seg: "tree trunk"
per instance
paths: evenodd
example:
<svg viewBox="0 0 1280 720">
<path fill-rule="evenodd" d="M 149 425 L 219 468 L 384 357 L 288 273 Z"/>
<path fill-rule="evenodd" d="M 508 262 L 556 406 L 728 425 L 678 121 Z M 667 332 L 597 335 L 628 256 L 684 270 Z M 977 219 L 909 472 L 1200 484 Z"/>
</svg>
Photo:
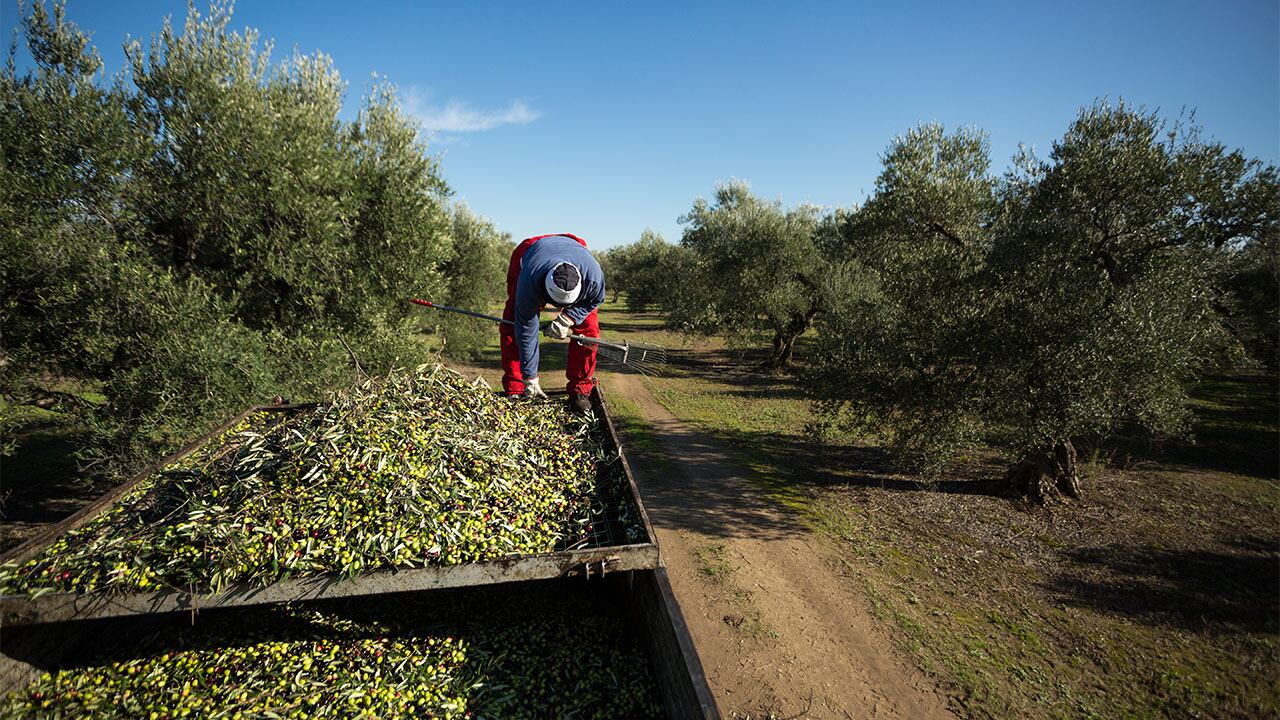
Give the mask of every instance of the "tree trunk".
<svg viewBox="0 0 1280 720">
<path fill-rule="evenodd" d="M 769 357 L 761 366 L 762 370 L 771 371 L 783 370 L 789 368 L 792 361 L 795 342 L 801 333 L 788 334 L 780 331 L 776 333 L 772 341 L 772 349 Z"/>
<path fill-rule="evenodd" d="M 1077 454 L 1070 440 L 1064 440 L 1051 446 L 1029 453 L 1021 460 L 1009 468 L 1006 476 L 1016 491 L 1028 497 L 1032 502 L 1042 505 L 1064 496 L 1074 498 L 1080 497 Z"/>
<path fill-rule="evenodd" d="M 811 325 L 818 312 L 817 308 L 813 307 L 803 315 L 792 316 L 786 324 L 780 327 L 775 326 L 775 332 L 772 342 L 772 349 L 769 359 L 762 363 L 762 369 L 768 371 L 775 371 L 789 368 L 793 357 L 794 346 L 797 340 Z"/>
<path fill-rule="evenodd" d="M 772 341 L 772 346 L 769 357 L 761 364 L 761 369 L 765 371 L 774 371 L 784 369 L 790 361 L 785 358 L 785 344 L 781 335 L 775 335 Z"/>
</svg>

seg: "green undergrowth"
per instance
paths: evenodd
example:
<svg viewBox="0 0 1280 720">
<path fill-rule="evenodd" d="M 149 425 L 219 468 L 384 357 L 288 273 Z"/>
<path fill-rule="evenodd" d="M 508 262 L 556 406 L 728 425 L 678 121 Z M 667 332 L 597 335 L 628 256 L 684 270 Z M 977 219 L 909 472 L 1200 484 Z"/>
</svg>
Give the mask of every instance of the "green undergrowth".
<svg viewBox="0 0 1280 720">
<path fill-rule="evenodd" d="M 608 396 L 609 411 L 615 427 L 623 439 L 625 453 L 634 460 L 640 460 L 655 471 L 665 475 L 678 472 L 678 468 L 674 462 L 664 454 L 651 427 L 643 421 L 641 412 L 638 406 L 628 398 L 618 393 Z"/>
<path fill-rule="evenodd" d="M 898 646 L 946 691 L 961 716 L 987 718 L 1271 717 L 1280 711 L 1280 644 L 1277 639 L 1276 567 L 1280 567 L 1280 539 L 1273 522 L 1280 505 L 1274 457 L 1278 437 L 1273 386 L 1264 378 L 1250 374 L 1208 379 L 1195 392 L 1195 443 L 1146 444 L 1137 458 L 1132 447 L 1099 451 L 1088 465 L 1084 501 L 1043 511 L 993 489 L 993 470 L 978 470 L 979 480 L 928 485 L 877 467 L 867 467 L 849 437 L 816 446 L 805 433 L 809 408 L 784 378 L 685 374 L 644 380 L 664 408 L 730 447 L 755 484 L 835 543 L 845 572 L 864 593 L 875 616 L 892 626 Z M 716 564 L 703 557 L 704 571 L 715 575 Z"/>
<path fill-rule="evenodd" d="M 728 578 L 734 570 L 725 557 L 723 544 L 709 544 L 695 551 L 695 556 L 698 562 L 699 573 L 705 578 L 715 581 L 722 581 Z"/>
<path fill-rule="evenodd" d="M 69 455 L 82 442 L 87 431 L 80 417 L 67 403 L 78 403 L 84 407 L 99 406 L 105 403 L 106 397 L 93 387 L 63 382 L 55 384 L 55 389 L 65 397 L 64 404 L 47 408 L 0 398 L 0 454 L 8 467 L 6 474 L 12 477 L 13 473 L 46 464 L 60 464 L 58 455 Z M 55 449 L 49 445 L 49 440 L 73 442 L 68 448 L 59 446 Z"/>
</svg>

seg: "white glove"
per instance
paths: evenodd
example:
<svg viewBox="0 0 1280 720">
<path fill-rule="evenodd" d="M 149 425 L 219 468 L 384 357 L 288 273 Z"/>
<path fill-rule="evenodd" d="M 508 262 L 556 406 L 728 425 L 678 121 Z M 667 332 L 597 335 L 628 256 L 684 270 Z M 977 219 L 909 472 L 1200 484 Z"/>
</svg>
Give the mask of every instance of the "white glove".
<svg viewBox="0 0 1280 720">
<path fill-rule="evenodd" d="M 523 397 L 528 400 L 543 399 L 547 399 L 547 395 L 540 386 L 539 378 L 528 378 L 524 379 L 524 390 Z"/>
<path fill-rule="evenodd" d="M 559 340 L 565 340 L 569 335 L 574 322 L 565 313 L 561 313 L 556 319 L 549 323 L 544 332 L 549 337 Z"/>
</svg>

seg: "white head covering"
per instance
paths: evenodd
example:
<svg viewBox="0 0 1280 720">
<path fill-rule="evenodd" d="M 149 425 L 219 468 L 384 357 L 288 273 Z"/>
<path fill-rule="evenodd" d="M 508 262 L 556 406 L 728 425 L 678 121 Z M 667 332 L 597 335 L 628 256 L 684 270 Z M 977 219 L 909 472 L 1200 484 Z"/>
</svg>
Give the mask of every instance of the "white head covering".
<svg viewBox="0 0 1280 720">
<path fill-rule="evenodd" d="M 545 285 L 547 293 L 553 304 L 560 306 L 569 306 L 579 297 L 581 290 L 581 274 L 578 268 L 569 262 L 560 262 L 545 277 Z"/>
</svg>

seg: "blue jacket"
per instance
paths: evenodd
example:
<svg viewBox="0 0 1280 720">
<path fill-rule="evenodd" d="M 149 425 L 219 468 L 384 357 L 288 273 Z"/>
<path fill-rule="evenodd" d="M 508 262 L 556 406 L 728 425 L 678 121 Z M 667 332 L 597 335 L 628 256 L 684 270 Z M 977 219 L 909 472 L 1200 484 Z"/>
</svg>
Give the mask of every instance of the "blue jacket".
<svg viewBox="0 0 1280 720">
<path fill-rule="evenodd" d="M 539 310 L 551 302 L 545 290 L 545 278 L 560 262 L 569 262 L 578 268 L 582 277 L 582 289 L 576 301 L 565 312 L 575 325 L 579 324 L 605 300 L 605 279 L 600 265 L 586 248 L 572 238 L 559 235 L 541 238 L 528 247 L 521 259 L 521 268 L 516 285 L 514 310 L 515 338 L 519 349 L 521 373 L 524 378 L 538 377 L 539 351 Z"/>
</svg>

